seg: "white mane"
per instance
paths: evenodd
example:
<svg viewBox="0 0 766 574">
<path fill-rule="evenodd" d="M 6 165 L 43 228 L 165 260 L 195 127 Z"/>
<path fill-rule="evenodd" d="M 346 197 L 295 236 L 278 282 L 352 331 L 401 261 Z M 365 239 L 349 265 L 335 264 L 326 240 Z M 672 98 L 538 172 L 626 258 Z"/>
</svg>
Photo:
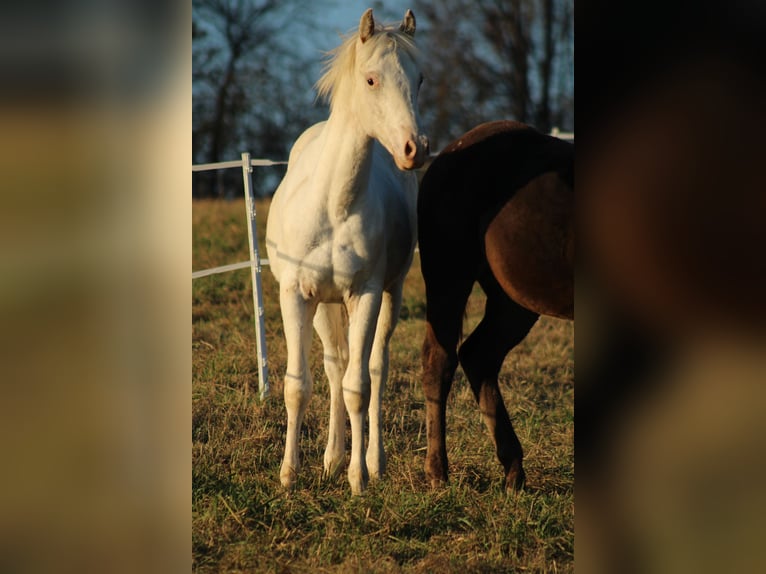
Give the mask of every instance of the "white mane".
<svg viewBox="0 0 766 574">
<path fill-rule="evenodd" d="M 335 48 L 325 53 L 325 58 L 322 75 L 315 85 L 317 92 L 317 98 L 329 103 L 332 109 L 336 94 L 341 93 L 344 79 L 352 77 L 355 68 L 356 58 L 356 47 L 360 32 L 356 31 L 342 37 L 342 43 Z M 419 61 L 420 53 L 411 36 L 401 31 L 396 26 L 375 24 L 375 34 L 366 41 L 373 47 L 381 42 L 393 42 L 397 49 L 402 48 L 414 61 Z"/>
</svg>

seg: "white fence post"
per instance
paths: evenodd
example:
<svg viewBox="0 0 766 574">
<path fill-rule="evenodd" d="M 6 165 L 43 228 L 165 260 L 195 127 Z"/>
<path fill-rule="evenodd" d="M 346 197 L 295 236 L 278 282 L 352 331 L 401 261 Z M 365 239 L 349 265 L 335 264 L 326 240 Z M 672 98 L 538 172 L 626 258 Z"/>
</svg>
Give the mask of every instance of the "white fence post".
<svg viewBox="0 0 766 574">
<path fill-rule="evenodd" d="M 250 262 L 253 292 L 255 330 L 256 328 L 256 343 L 259 374 L 259 388 L 261 401 L 270 395 L 268 373 L 265 332 L 263 297 L 261 277 L 261 263 L 259 255 L 256 228 L 256 214 L 252 181 L 252 169 L 249 152 L 241 153 L 244 185 L 244 191 L 248 215 L 248 230 L 250 253 Z"/>
</svg>

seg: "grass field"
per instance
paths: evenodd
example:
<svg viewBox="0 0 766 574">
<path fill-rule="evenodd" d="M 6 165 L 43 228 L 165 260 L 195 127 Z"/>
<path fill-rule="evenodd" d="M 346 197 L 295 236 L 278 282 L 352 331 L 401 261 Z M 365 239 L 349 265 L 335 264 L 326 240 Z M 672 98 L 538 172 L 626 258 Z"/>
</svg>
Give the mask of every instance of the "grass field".
<svg viewBox="0 0 766 574">
<path fill-rule="evenodd" d="M 193 412 L 192 435 L 193 463 L 192 534 L 194 572 L 573 572 L 574 520 L 573 389 L 573 323 L 542 317 L 527 338 L 507 357 L 501 375 L 501 388 L 526 455 L 527 490 L 514 496 L 503 492 L 503 474 L 464 375 L 458 369 L 448 409 L 449 486 L 433 492 L 427 485 L 423 468 L 426 444 L 423 394 L 420 385 L 420 349 L 424 332 L 425 295 L 417 255 L 405 284 L 404 305 L 392 342 L 390 375 L 384 399 L 384 432 L 388 464 L 386 476 L 360 497 L 352 497 L 344 472 L 335 480 L 321 481 L 330 400 L 317 336 L 312 353 L 314 395 L 305 419 L 301 443 L 303 464 L 296 491 L 287 494 L 278 481 L 287 420 L 281 396 L 286 356 L 278 302 L 278 287 L 269 270 L 264 267 L 267 347 L 272 396 L 263 404 L 259 401 L 250 273 L 249 269 L 193 280 Z M 197 270 L 248 259 L 244 201 L 198 201 L 193 204 L 193 270 Z M 466 333 L 479 321 L 483 309 L 482 294 L 477 286 L 467 308 Z M 268 201 L 257 203 L 262 251 Z"/>
</svg>

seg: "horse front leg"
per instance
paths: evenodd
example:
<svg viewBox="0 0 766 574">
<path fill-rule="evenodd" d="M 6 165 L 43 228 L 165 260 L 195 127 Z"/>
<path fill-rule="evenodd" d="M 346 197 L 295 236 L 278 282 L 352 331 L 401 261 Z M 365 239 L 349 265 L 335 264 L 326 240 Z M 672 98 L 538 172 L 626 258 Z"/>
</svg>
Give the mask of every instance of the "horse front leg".
<svg viewBox="0 0 766 574">
<path fill-rule="evenodd" d="M 370 363 L 371 385 L 371 398 L 369 408 L 369 441 L 366 456 L 366 462 L 371 479 L 381 479 L 386 470 L 386 457 L 383 443 L 382 422 L 382 400 L 387 380 L 389 363 L 389 343 L 398 319 L 402 298 L 402 282 L 395 287 L 383 293 L 380 311 L 377 322 Z"/>
<path fill-rule="evenodd" d="M 324 476 L 328 478 L 336 476 L 344 461 L 345 455 L 345 409 L 342 396 L 342 380 L 347 367 L 348 359 L 348 344 L 346 328 L 341 305 L 323 303 L 318 306 L 314 319 L 314 327 L 319 335 L 323 345 L 324 365 L 330 388 L 330 421 L 328 433 L 328 440 L 324 455 Z"/>
<path fill-rule="evenodd" d="M 302 296 L 299 290 L 288 287 L 280 289 L 280 303 L 287 350 L 287 367 L 284 380 L 284 398 L 287 414 L 287 427 L 284 458 L 280 469 L 280 480 L 285 489 L 294 487 L 300 466 L 300 453 L 299 440 L 303 419 L 313 391 L 313 382 L 308 365 L 307 357 L 311 341 L 311 320 L 314 309 Z"/>
<path fill-rule="evenodd" d="M 369 476 L 364 453 L 364 419 L 370 404 L 371 383 L 369 367 L 373 338 L 380 309 L 382 295 L 380 290 L 371 289 L 348 299 L 347 304 L 349 315 L 349 363 L 342 382 L 344 400 L 351 424 L 351 455 L 348 471 L 348 478 L 353 495 L 361 494 L 366 488 Z"/>
</svg>

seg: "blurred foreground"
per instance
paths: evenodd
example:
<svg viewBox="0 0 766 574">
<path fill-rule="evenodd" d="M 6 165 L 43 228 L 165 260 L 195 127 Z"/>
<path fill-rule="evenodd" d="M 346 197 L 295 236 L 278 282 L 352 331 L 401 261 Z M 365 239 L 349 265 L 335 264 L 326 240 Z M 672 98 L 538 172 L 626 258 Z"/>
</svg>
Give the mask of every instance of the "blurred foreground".
<svg viewBox="0 0 766 574">
<path fill-rule="evenodd" d="M 188 431 L 190 416 L 190 200 L 190 16 L 188 8 L 169 3 L 118 2 L 86 4 L 78 2 L 13 5 L 0 20 L 0 162 L 3 174 L 0 197 L 0 351 L 0 448 L 3 452 L 0 507 L 0 569 L 4 572 L 187 572 L 190 565 L 189 511 L 191 472 Z"/>
<path fill-rule="evenodd" d="M 766 190 L 763 177 L 764 89 L 763 62 L 757 55 L 765 10 L 754 3 L 738 2 L 722 11 L 712 4 L 645 5 L 639 13 L 615 11 L 604 19 L 586 9 L 582 48 L 577 47 L 588 71 L 578 83 L 578 146 L 577 177 L 580 236 L 577 287 L 576 449 L 577 475 L 576 565 L 585 572 L 741 572 L 766 570 L 761 544 L 765 533 L 766 489 L 763 479 L 766 438 L 766 256 Z"/>
</svg>

